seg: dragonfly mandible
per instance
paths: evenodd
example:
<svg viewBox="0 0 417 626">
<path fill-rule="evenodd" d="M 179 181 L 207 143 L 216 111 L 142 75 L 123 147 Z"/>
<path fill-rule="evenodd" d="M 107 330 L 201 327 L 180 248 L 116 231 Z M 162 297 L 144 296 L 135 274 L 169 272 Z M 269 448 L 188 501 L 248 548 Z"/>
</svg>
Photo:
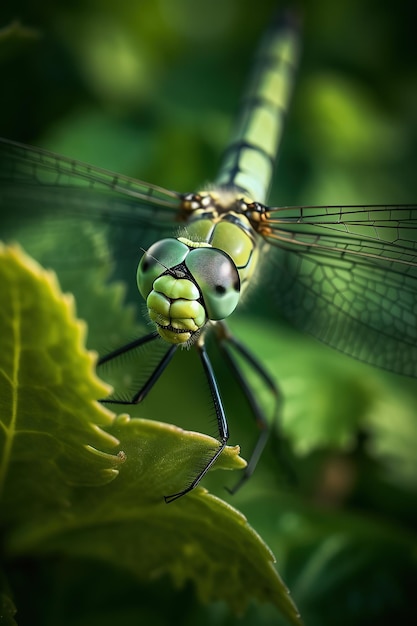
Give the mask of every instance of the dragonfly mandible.
<svg viewBox="0 0 417 626">
<path fill-rule="evenodd" d="M 262 378 L 276 400 L 280 396 L 276 383 L 257 358 L 229 330 L 225 321 L 235 311 L 243 294 L 249 296 L 255 275 L 266 271 L 274 293 L 274 306 L 296 326 L 344 353 L 375 366 L 409 376 L 417 376 L 417 205 L 270 207 L 266 204 L 299 56 L 300 36 L 296 18 L 285 14 L 272 24 L 260 47 L 236 129 L 214 184 L 196 193 L 178 193 L 4 139 L 0 141 L 0 210 L 16 219 L 37 221 L 48 215 L 48 228 L 60 228 L 69 217 L 108 225 L 110 241 L 116 231 L 134 232 L 137 259 L 143 251 L 137 270 L 137 286 L 146 303 L 153 330 L 99 359 L 99 366 L 149 345 L 163 346 L 159 361 L 128 399 L 110 398 L 103 402 L 129 404 L 142 402 L 165 370 L 180 346 L 198 351 L 217 417 L 218 447 L 190 483 L 176 493 L 164 496 L 166 502 L 173 502 L 197 486 L 224 449 L 230 436 L 227 420 L 214 370 L 205 345 L 209 332 L 218 340 L 222 353 L 248 401 L 260 429 L 259 439 L 238 487 L 253 471 L 267 439 L 267 420 L 248 383 L 235 353 Z M 156 237 L 148 242 L 150 225 Z"/>
</svg>

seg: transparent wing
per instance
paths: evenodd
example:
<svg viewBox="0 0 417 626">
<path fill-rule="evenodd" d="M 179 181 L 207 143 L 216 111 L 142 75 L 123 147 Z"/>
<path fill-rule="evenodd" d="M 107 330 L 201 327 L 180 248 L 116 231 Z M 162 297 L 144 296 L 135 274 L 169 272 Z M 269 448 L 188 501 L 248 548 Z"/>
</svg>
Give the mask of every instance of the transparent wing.
<svg viewBox="0 0 417 626">
<path fill-rule="evenodd" d="M 154 237 L 161 237 L 161 232 L 172 232 L 179 218 L 179 194 L 98 168 L 45 151 L 0 139 L 0 202 L 2 230 L 12 236 L 22 228 L 30 229 L 37 239 L 47 233 L 58 232 L 72 222 L 86 222 L 105 225 L 107 229 L 113 231 L 113 239 L 117 240 L 117 230 L 123 243 L 122 255 L 127 255 L 130 240 L 134 239 L 136 251 Z M 42 230 L 36 227 L 42 223 Z"/>
<path fill-rule="evenodd" d="M 58 274 L 75 274 L 95 266 L 112 266 L 112 270 L 118 278 L 134 277 L 138 260 L 142 253 L 141 248 L 146 248 L 157 239 L 175 233 L 180 221 L 179 194 L 45 151 L 0 139 L 0 239 L 19 241 L 34 257 L 57 270 Z"/>
<path fill-rule="evenodd" d="M 169 214 L 171 221 L 179 202 L 179 194 L 132 178 L 127 177 L 40 149 L 31 147 L 0 138 L 0 179 L 2 186 L 2 202 L 8 200 L 15 201 L 17 207 L 23 209 L 27 198 L 31 200 L 30 206 L 24 209 L 29 213 L 35 211 L 41 206 L 56 209 L 56 200 L 62 200 L 65 193 L 65 213 L 77 216 L 93 212 L 96 219 L 107 219 L 116 216 L 118 220 L 123 219 L 140 223 L 151 219 L 164 222 Z"/>
<path fill-rule="evenodd" d="M 271 267 L 270 278 L 273 297 L 279 309 L 295 325 L 335 348 L 360 360 L 404 375 L 417 376 L 417 205 L 398 205 L 394 206 L 347 206 L 276 208 L 268 210 L 263 233 L 264 239 L 274 247 L 270 252 Z"/>
</svg>

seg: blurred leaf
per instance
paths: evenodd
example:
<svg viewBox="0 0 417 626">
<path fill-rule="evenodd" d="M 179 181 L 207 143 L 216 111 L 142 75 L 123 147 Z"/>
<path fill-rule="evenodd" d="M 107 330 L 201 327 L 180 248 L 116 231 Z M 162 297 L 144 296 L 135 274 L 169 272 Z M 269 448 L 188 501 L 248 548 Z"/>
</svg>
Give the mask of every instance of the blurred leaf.
<svg viewBox="0 0 417 626">
<path fill-rule="evenodd" d="M 89 107 L 76 111 L 51 127 L 47 135 L 43 139 L 41 147 L 69 157 L 77 155 L 77 159 L 115 171 L 119 171 L 126 175 L 140 177 L 145 175 L 150 154 L 157 150 L 153 135 L 146 129 L 140 131 L 130 121 L 117 119 L 107 113 Z"/>
<path fill-rule="evenodd" d="M 255 353 L 262 355 L 263 362 L 274 375 L 282 391 L 283 399 L 283 421 L 286 432 L 292 439 L 299 452 L 305 453 L 320 446 L 333 445 L 348 447 L 358 426 L 365 423 L 370 425 L 372 416 L 372 428 L 385 428 L 383 412 L 391 415 L 395 412 L 402 411 L 413 435 L 417 436 L 414 419 L 410 414 L 410 409 L 417 398 L 417 386 L 414 380 L 394 375 L 363 364 L 338 352 L 284 324 L 268 322 L 255 316 L 235 316 L 230 324 L 238 336 L 244 337 Z M 387 403 L 395 403 L 395 408 Z"/>
<path fill-rule="evenodd" d="M 358 425 L 367 413 L 373 397 L 372 378 L 365 379 L 362 372 L 370 369 L 349 358 L 345 357 L 314 340 L 293 330 L 288 326 L 265 322 L 259 318 L 250 316 L 233 319 L 231 325 L 239 337 L 244 337 L 255 353 L 262 355 L 263 363 L 274 376 L 282 392 L 282 421 L 284 430 L 299 454 L 305 454 L 315 449 L 326 446 L 350 447 Z"/>
<path fill-rule="evenodd" d="M 368 430 L 372 435 L 368 445 L 369 454 L 382 461 L 387 469 L 391 481 L 413 490 L 417 489 L 417 460 L 415 452 L 417 448 L 417 431 L 415 406 L 417 402 L 416 381 L 381 373 L 378 377 L 379 384 L 373 405 L 365 423 Z"/>
<path fill-rule="evenodd" d="M 47 269 L 52 268 L 57 274 L 62 288 L 75 296 L 77 303 L 77 312 L 88 324 L 88 333 L 87 342 L 88 346 L 100 351 L 120 345 L 138 334 L 139 327 L 135 320 L 135 311 L 133 306 L 125 303 L 125 285 L 120 282 L 107 282 L 114 268 L 113 260 L 110 255 L 105 231 L 99 224 L 71 219 L 64 214 L 52 217 L 37 215 L 35 225 L 32 220 L 22 220 L 17 229 L 14 227 L 8 238 L 19 243 L 32 256 Z M 82 271 L 86 266 L 89 271 Z M 106 315 L 101 314 L 106 310 Z"/>
<path fill-rule="evenodd" d="M 17 53 L 28 44 L 39 39 L 41 35 L 40 32 L 35 29 L 23 26 L 19 21 L 15 20 L 8 25 L 0 28 L 0 60 L 9 57 L 11 57 Z"/>
<path fill-rule="evenodd" d="M 330 163 L 335 160 L 345 166 L 350 160 L 362 166 L 372 163 L 376 158 L 387 159 L 392 150 L 402 153 L 406 144 L 406 137 L 401 128 L 394 126 L 391 120 L 380 109 L 377 102 L 372 101 L 370 95 L 364 88 L 360 90 L 359 85 L 343 79 L 337 74 L 321 74 L 304 83 L 302 99 L 307 100 L 309 109 L 308 114 L 312 122 L 305 139 L 313 145 L 319 143 L 327 154 Z"/>
<path fill-rule="evenodd" d="M 382 519 L 358 512 L 348 513 L 331 509 L 321 509 L 314 503 L 300 503 L 291 495 L 261 488 L 239 496 L 239 503 L 254 525 L 260 528 L 277 555 L 306 624 L 354 624 L 361 625 L 399 622 L 408 625 L 414 622 L 408 620 L 410 608 L 413 604 L 415 574 L 417 567 L 417 538 L 415 533 L 400 525 L 384 523 Z"/>
</svg>

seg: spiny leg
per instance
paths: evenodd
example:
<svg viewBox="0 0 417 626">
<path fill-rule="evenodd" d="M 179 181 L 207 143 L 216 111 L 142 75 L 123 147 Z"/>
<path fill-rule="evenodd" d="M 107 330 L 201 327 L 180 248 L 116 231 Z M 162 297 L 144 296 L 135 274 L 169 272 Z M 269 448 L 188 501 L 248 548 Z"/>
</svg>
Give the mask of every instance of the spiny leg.
<svg viewBox="0 0 417 626">
<path fill-rule="evenodd" d="M 220 348 L 241 389 L 245 395 L 255 420 L 256 424 L 260 431 L 258 438 L 248 463 L 241 478 L 233 488 L 227 490 L 233 495 L 250 477 L 253 473 L 265 447 L 269 434 L 269 425 L 264 411 L 257 400 L 250 387 L 230 347 L 230 345 L 238 352 L 244 361 L 257 373 L 267 386 L 274 397 L 275 405 L 273 413 L 274 420 L 278 413 L 280 397 L 279 389 L 275 382 L 263 366 L 254 355 L 250 352 L 246 346 L 234 337 L 224 323 L 219 323 L 216 328 Z"/>
<path fill-rule="evenodd" d="M 215 375 L 204 344 L 204 338 L 195 345 L 201 359 L 204 370 L 208 383 L 216 414 L 219 437 L 219 447 L 203 468 L 198 474 L 188 487 L 177 493 L 165 497 L 165 502 L 169 503 L 181 497 L 195 488 L 208 471 L 213 465 L 226 446 L 229 436 L 228 426 Z"/>
<path fill-rule="evenodd" d="M 100 400 L 102 403 L 111 404 L 131 405 L 140 403 L 146 396 L 155 384 L 172 359 L 177 348 L 177 345 L 172 345 L 163 356 L 146 381 L 130 400 L 121 400 L 112 398 Z M 154 331 L 119 348 L 99 359 L 98 366 L 105 364 L 131 351 L 159 338 L 159 334 Z"/>
<path fill-rule="evenodd" d="M 105 355 L 99 359 L 97 365 L 100 366 L 115 359 L 116 358 L 133 350 L 145 344 L 158 338 L 158 334 L 157 331 L 153 331 L 153 332 L 132 341 L 120 347 Z"/>
</svg>

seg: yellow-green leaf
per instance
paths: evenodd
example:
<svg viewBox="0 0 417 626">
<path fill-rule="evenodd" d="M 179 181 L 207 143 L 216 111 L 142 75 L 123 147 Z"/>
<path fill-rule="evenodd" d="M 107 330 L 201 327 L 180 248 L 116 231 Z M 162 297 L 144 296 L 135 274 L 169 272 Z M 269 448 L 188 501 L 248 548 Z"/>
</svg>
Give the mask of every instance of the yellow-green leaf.
<svg viewBox="0 0 417 626">
<path fill-rule="evenodd" d="M 1 522 L 7 526 L 4 542 L 8 562 L 27 556 L 38 558 L 54 555 L 94 559 L 131 572 L 140 580 L 146 581 L 167 573 L 178 587 L 191 579 L 201 601 L 224 600 L 236 613 L 242 613 L 251 599 L 270 602 L 277 606 L 291 623 L 300 624 L 298 613 L 274 566 L 274 556 L 242 514 L 201 487 L 168 506 L 162 498 L 185 487 L 218 444 L 212 437 L 184 430 L 168 424 L 121 415 L 116 418 L 96 400 L 109 394 L 108 386 L 98 380 L 94 372 L 95 355 L 83 348 L 85 326 L 74 318 L 73 297 L 60 294 L 55 275 L 42 269 L 18 249 L 2 247 L 0 251 L 0 287 L 4 300 L 0 315 L 1 507 Z M 216 463 L 216 468 L 237 469 L 245 467 L 237 446 L 226 448 Z"/>
</svg>

